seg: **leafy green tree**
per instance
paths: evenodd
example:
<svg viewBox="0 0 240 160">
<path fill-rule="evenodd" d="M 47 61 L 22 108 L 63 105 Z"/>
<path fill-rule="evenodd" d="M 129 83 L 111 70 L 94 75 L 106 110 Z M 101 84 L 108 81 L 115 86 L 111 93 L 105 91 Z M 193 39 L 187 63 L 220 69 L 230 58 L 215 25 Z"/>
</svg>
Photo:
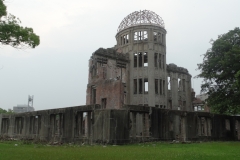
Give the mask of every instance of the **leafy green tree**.
<svg viewBox="0 0 240 160">
<path fill-rule="evenodd" d="M 1 108 L 0 109 L 0 114 L 3 113 L 7 113 L 7 111 Z"/>
<path fill-rule="evenodd" d="M 213 41 L 212 48 L 207 51 L 204 55 L 203 62 L 197 65 L 201 73 L 195 77 L 203 78 L 203 83 L 201 86 L 202 92 L 207 92 L 209 96 L 206 102 L 213 112 L 223 114 L 233 114 L 240 113 L 240 29 L 238 28 L 233 29 L 235 30 L 231 30 L 225 34 L 219 35 L 217 40 Z"/>
<path fill-rule="evenodd" d="M 13 114 L 14 113 L 12 109 L 5 110 L 5 109 L 0 108 L 0 115 L 2 113 L 9 114 Z"/>
<path fill-rule="evenodd" d="M 40 41 L 39 36 L 38 36 L 34 33 L 32 28 L 29 28 L 20 26 L 21 21 L 19 19 L 12 15 L 7 13 L 6 7 L 3 2 L 5 0 L 0 0 L 0 43 L 3 45 L 9 45 L 15 48 L 25 48 L 27 47 L 34 48 L 40 44 Z"/>
</svg>

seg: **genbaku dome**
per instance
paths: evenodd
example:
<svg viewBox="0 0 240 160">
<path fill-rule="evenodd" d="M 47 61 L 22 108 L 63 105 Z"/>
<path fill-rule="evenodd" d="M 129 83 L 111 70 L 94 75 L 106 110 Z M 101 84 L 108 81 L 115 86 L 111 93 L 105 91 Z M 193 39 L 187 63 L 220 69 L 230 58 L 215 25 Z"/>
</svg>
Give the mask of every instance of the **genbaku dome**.
<svg viewBox="0 0 240 160">
<path fill-rule="evenodd" d="M 191 89 L 191 76 L 185 68 L 172 64 L 166 65 L 166 32 L 162 18 L 152 11 L 144 10 L 142 11 L 136 11 L 130 14 L 120 23 L 116 37 L 117 44 L 112 48 L 105 49 L 101 48 L 94 52 L 89 62 L 89 77 L 87 93 L 87 104 L 102 104 L 102 107 L 108 109 L 117 109 L 122 108 L 123 105 L 131 105 L 148 106 L 165 109 L 191 111 L 193 110 L 191 103 L 192 102 Z"/>
<path fill-rule="evenodd" d="M 24 139 L 58 143 L 86 143 L 122 144 L 151 141 L 172 140 L 180 141 L 219 140 L 240 140 L 240 116 L 230 116 L 214 114 L 202 111 L 194 111 L 193 106 L 193 97 L 191 85 L 191 76 L 186 69 L 171 63 L 167 64 L 166 58 L 167 32 L 165 28 L 163 19 L 154 12 L 147 10 L 133 12 L 123 19 L 118 28 L 116 36 L 116 45 L 111 48 L 100 48 L 95 51 L 90 58 L 89 63 L 89 71 L 87 88 L 86 93 L 86 105 L 21 113 L 11 114 L 0 114 L 0 138 L 7 138 Z"/>
</svg>

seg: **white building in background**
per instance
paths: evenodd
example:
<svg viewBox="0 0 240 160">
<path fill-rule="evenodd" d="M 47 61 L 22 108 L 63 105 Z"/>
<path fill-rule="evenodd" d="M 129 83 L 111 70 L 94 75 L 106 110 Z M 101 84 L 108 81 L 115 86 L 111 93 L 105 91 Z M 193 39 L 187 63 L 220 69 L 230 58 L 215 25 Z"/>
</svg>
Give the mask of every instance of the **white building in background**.
<svg viewBox="0 0 240 160">
<path fill-rule="evenodd" d="M 35 110 L 34 107 L 29 106 L 25 104 L 21 105 L 18 105 L 13 107 L 13 112 L 16 113 L 30 112 Z"/>
<path fill-rule="evenodd" d="M 208 98 L 208 94 L 205 93 L 203 94 L 196 95 L 196 98 L 198 98 L 202 101 L 204 101 Z"/>
</svg>

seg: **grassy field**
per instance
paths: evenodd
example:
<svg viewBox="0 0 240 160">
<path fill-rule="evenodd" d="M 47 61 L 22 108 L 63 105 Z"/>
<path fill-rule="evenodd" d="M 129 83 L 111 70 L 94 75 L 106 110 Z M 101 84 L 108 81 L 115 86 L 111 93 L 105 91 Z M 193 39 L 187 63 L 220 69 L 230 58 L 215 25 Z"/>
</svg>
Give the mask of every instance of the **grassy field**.
<svg viewBox="0 0 240 160">
<path fill-rule="evenodd" d="M 109 159 L 113 160 L 122 159 L 130 160 L 137 159 L 156 159 L 160 160 L 171 159 L 181 159 L 185 160 L 190 159 L 205 159 L 227 160 L 232 159 L 240 160 L 240 142 L 209 142 L 186 144 L 171 144 L 166 142 L 146 143 L 136 144 L 132 145 L 116 146 L 109 145 L 105 146 L 97 145 L 92 146 L 86 145 L 82 146 L 78 145 L 69 145 L 54 146 L 38 144 L 24 144 L 23 142 L 11 141 L 6 141 L 4 142 L 0 142 L 0 160 L 9 160 L 7 159 L 16 160 L 34 160 L 38 159 L 45 160 L 49 159 L 53 160 L 58 159 L 70 160 L 77 159 L 81 160 L 84 159 L 88 160 L 91 159 Z"/>
</svg>

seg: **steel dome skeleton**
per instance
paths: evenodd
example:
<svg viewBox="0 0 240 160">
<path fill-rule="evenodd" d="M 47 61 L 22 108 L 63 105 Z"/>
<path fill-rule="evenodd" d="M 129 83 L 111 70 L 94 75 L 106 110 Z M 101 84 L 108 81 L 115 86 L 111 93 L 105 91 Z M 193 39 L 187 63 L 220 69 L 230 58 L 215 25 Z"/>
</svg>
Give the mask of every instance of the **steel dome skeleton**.
<svg viewBox="0 0 240 160">
<path fill-rule="evenodd" d="M 141 25 L 156 25 L 161 27 L 164 28 L 164 22 L 162 18 L 154 12 L 147 10 L 140 11 L 142 10 L 133 12 L 124 18 L 120 24 L 118 28 L 117 32 L 121 32 L 120 31 L 132 26 Z"/>
</svg>

